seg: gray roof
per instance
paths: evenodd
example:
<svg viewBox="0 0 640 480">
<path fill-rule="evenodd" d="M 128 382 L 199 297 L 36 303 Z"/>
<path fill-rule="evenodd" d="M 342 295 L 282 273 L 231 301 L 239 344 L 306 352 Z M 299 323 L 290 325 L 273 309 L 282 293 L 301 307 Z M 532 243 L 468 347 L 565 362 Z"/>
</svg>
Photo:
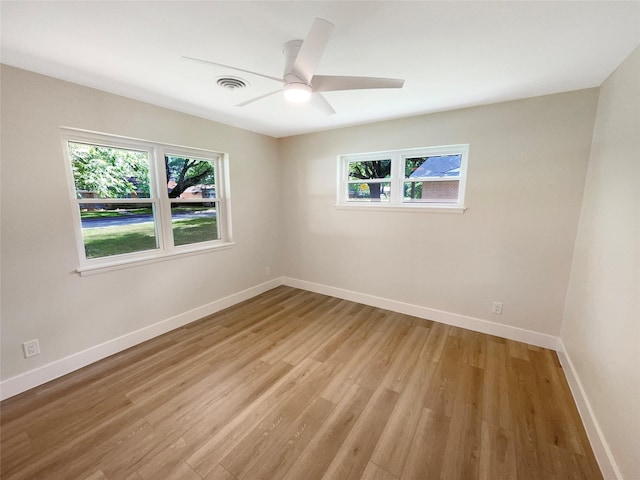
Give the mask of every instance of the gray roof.
<svg viewBox="0 0 640 480">
<path fill-rule="evenodd" d="M 408 178 L 425 177 L 442 177 L 447 176 L 456 177 L 460 175 L 461 155 L 449 155 L 428 157 Z"/>
</svg>

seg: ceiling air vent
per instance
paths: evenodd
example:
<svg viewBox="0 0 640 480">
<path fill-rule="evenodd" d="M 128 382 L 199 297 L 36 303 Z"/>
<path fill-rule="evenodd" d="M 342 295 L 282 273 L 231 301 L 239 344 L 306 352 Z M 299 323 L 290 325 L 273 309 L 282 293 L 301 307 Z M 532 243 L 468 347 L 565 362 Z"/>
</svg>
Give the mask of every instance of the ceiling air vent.
<svg viewBox="0 0 640 480">
<path fill-rule="evenodd" d="M 236 77 L 221 77 L 216 80 L 218 85 L 223 88 L 231 91 L 244 88 L 248 86 L 248 82 L 240 78 Z"/>
</svg>

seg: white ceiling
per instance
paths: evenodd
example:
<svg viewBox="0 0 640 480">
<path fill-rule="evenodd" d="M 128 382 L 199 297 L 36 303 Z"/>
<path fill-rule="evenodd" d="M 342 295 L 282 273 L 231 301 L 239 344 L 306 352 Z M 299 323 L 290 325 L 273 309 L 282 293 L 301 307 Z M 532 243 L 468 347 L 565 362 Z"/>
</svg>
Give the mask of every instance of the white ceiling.
<svg viewBox="0 0 640 480">
<path fill-rule="evenodd" d="M 640 42 L 640 2 L 595 1 L 542 2 L 538 1 L 459 2 L 411 1 L 290 1 L 286 2 L 192 1 L 107 1 L 59 2 L 1 1 L 1 58 L 3 63 L 273 136 L 280 137 L 387 119 L 599 86 Z M 328 116 L 308 105 L 288 104 L 280 94 L 240 108 L 236 104 L 279 88 L 277 81 L 184 60 L 183 56 L 199 57 L 281 78 L 284 66 L 282 47 L 287 40 L 304 39 L 315 17 L 325 18 L 336 25 L 316 73 L 323 75 L 348 75 L 405 78 L 405 88 L 398 90 L 376 90 L 324 93 L 338 113 Z M 232 92 L 216 86 L 216 78 L 229 75 L 244 78 L 251 86 Z"/>
</svg>

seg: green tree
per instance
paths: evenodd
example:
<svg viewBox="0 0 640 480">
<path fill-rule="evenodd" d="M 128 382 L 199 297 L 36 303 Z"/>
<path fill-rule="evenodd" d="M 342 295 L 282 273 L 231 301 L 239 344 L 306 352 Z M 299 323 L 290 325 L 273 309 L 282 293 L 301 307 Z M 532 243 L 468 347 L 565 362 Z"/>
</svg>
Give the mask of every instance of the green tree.
<svg viewBox="0 0 640 480">
<path fill-rule="evenodd" d="M 191 159 L 182 157 L 166 156 L 165 161 L 166 175 L 168 180 L 172 180 L 176 183 L 168 192 L 169 198 L 177 198 L 189 187 L 201 184 L 211 185 L 215 185 L 215 175 L 213 163 L 203 160 Z"/>
<path fill-rule="evenodd" d="M 422 182 L 412 182 L 408 183 L 404 183 L 403 192 L 405 198 L 414 199 L 420 199 L 422 194 Z M 411 174 L 425 162 L 428 158 L 411 158 L 405 160 L 405 178 L 410 178 Z"/>
<path fill-rule="evenodd" d="M 147 153 L 138 151 L 111 148 L 70 142 L 69 147 L 76 190 L 92 192 L 97 198 L 112 198 L 149 197 L 149 165 Z"/>
<path fill-rule="evenodd" d="M 390 177 L 391 160 L 376 160 L 372 161 L 363 161 L 353 162 L 349 164 L 349 175 L 350 179 L 360 179 L 364 180 L 371 179 L 381 179 Z M 373 183 L 363 182 L 368 184 L 371 199 L 380 199 L 381 189 L 381 183 Z"/>
</svg>

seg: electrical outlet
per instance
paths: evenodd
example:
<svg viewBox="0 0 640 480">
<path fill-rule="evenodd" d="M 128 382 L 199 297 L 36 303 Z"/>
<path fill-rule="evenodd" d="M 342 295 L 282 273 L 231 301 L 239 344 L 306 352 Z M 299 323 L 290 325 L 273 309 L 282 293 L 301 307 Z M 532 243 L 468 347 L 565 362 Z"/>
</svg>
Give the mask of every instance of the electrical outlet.
<svg viewBox="0 0 640 480">
<path fill-rule="evenodd" d="M 265 270 L 265 274 L 266 276 L 270 276 L 271 273 L 270 268 L 271 267 L 266 267 Z"/>
<path fill-rule="evenodd" d="M 38 338 L 22 343 L 25 358 L 33 357 L 40 354 L 40 350 Z"/>
<path fill-rule="evenodd" d="M 500 315 L 502 313 L 503 303 L 495 301 L 494 301 L 492 305 L 492 310 L 490 311 L 494 314 Z"/>
</svg>

